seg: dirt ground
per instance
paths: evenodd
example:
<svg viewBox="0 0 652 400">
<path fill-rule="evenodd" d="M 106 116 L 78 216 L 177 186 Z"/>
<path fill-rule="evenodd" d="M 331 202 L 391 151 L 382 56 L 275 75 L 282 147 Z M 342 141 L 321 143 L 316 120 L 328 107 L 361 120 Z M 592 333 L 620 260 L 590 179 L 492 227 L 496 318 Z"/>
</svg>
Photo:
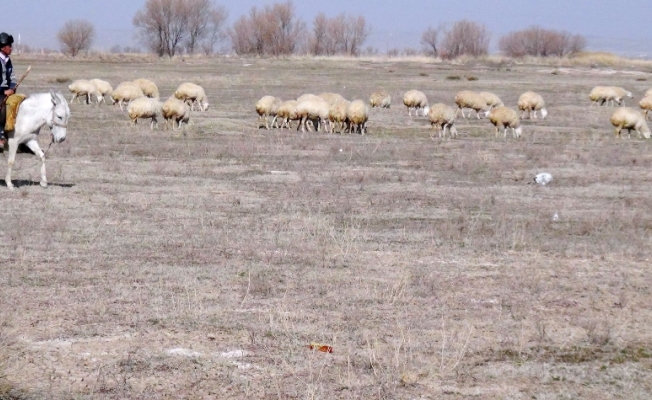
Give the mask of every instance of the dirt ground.
<svg viewBox="0 0 652 400">
<path fill-rule="evenodd" d="M 19 155 L 13 176 L 16 191 L 0 185 L 0 398 L 21 399 L 249 399 L 417 399 L 506 398 L 511 399 L 606 398 L 647 399 L 652 391 L 652 280 L 650 274 L 652 235 L 652 143 L 636 136 L 616 138 L 609 120 L 613 107 L 590 107 L 588 93 L 594 85 L 619 85 L 633 92 L 632 107 L 652 84 L 652 69 L 604 71 L 600 68 L 567 68 L 511 63 L 430 63 L 396 60 L 290 59 L 186 59 L 153 61 L 124 57 L 90 60 L 13 57 L 16 73 L 33 66 L 20 91 L 27 94 L 56 89 L 70 98 L 67 87 L 71 80 L 101 78 L 113 84 L 142 77 L 155 81 L 164 100 L 185 80 L 204 86 L 211 104 L 207 112 L 192 112 L 189 126 L 177 131 L 130 125 L 127 115 L 114 106 L 72 103 L 67 139 L 47 152 L 48 189 L 40 188 L 38 160 L 31 155 Z M 545 120 L 524 120 L 521 139 L 496 137 L 488 120 L 457 119 L 458 139 L 433 138 L 426 117 L 408 117 L 401 93 L 411 89 L 423 90 L 431 102 L 452 103 L 457 90 L 492 90 L 513 108 L 521 92 L 535 90 L 544 96 L 550 116 Z M 348 99 L 365 99 L 380 87 L 392 94 L 392 108 L 371 110 L 368 132 L 365 136 L 260 129 L 253 103 L 265 94 L 291 100 L 304 93 L 338 92 Z M 537 172 L 552 173 L 551 185 L 529 184 Z M 309 348 L 310 343 L 331 346 L 332 354 Z M 39 141 L 46 149 L 51 133 L 44 127 Z"/>
</svg>

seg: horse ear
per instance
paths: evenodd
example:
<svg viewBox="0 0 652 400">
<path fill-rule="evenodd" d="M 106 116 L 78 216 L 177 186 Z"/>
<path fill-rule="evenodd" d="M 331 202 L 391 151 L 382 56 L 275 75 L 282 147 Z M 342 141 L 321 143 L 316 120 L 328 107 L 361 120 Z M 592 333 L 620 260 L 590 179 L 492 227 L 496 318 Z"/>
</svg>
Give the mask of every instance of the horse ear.
<svg viewBox="0 0 652 400">
<path fill-rule="evenodd" d="M 60 101 L 60 100 L 54 91 L 51 88 L 50 92 L 52 99 L 53 104 L 55 105 L 59 103 Z"/>
</svg>

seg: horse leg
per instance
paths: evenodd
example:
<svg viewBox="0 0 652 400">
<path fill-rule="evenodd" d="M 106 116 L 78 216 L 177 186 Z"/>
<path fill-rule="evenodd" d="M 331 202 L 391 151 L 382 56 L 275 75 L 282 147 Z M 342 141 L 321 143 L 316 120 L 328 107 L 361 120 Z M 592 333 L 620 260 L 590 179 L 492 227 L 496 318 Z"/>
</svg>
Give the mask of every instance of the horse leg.
<svg viewBox="0 0 652 400">
<path fill-rule="evenodd" d="M 41 162 L 41 176 L 40 185 L 43 187 L 47 187 L 48 183 L 47 182 L 46 174 L 45 159 L 45 153 L 41 149 L 38 143 L 34 138 L 26 143 L 26 146 L 36 155 L 40 158 Z"/>
<path fill-rule="evenodd" d="M 6 184 L 8 188 L 13 190 L 14 187 L 11 180 L 12 169 L 15 162 L 16 153 L 17 153 L 18 144 L 17 140 L 13 138 L 8 138 L 8 167 L 5 179 Z"/>
</svg>

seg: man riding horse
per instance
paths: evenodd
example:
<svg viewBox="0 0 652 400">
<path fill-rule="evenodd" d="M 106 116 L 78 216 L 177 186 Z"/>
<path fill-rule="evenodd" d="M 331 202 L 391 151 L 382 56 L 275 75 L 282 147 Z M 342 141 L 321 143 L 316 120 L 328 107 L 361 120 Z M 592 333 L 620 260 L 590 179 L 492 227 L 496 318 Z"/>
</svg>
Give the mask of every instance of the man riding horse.
<svg viewBox="0 0 652 400">
<path fill-rule="evenodd" d="M 6 119 L 6 111 L 5 98 L 15 93 L 16 78 L 13 72 L 13 68 L 10 56 L 12 50 L 12 46 L 14 41 L 12 36 L 4 32 L 0 32 L 0 62 L 1 66 L 0 85 L 0 104 L 4 104 L 0 109 L 0 152 L 4 148 L 6 141 L 4 134 Z"/>
</svg>

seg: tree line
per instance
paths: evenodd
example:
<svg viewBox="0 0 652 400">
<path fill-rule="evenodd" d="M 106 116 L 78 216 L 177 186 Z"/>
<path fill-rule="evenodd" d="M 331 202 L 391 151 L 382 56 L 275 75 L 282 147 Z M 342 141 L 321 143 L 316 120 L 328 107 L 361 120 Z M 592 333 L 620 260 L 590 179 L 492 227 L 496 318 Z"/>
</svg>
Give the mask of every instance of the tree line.
<svg viewBox="0 0 652 400">
<path fill-rule="evenodd" d="M 261 7 L 252 7 L 248 14 L 241 16 L 230 26 L 226 26 L 228 12 L 224 7 L 214 5 L 211 0 L 147 0 L 143 8 L 136 13 L 132 21 L 137 33 L 139 41 L 148 51 L 161 56 L 202 53 L 207 55 L 214 54 L 216 45 L 228 39 L 232 51 L 240 55 L 275 56 L 298 54 L 359 56 L 363 51 L 364 45 L 372 30 L 364 16 L 344 13 L 330 18 L 321 12 L 314 18 L 311 29 L 296 14 L 293 2 L 275 3 Z M 465 55 L 477 57 L 488 54 L 491 35 L 484 25 L 473 21 L 461 20 L 449 26 L 429 27 L 421 36 L 422 51 L 430 56 L 450 59 Z M 552 56 L 563 57 L 583 51 L 587 41 L 580 35 L 574 35 L 567 32 L 533 27 L 509 33 L 499 39 L 499 49 L 504 55 L 512 57 L 535 56 L 547 57 Z M 58 33 L 57 37 L 64 53 L 75 56 L 80 52 L 89 50 L 95 37 L 95 30 L 90 22 L 83 20 L 73 20 L 65 23 Z"/>
</svg>

